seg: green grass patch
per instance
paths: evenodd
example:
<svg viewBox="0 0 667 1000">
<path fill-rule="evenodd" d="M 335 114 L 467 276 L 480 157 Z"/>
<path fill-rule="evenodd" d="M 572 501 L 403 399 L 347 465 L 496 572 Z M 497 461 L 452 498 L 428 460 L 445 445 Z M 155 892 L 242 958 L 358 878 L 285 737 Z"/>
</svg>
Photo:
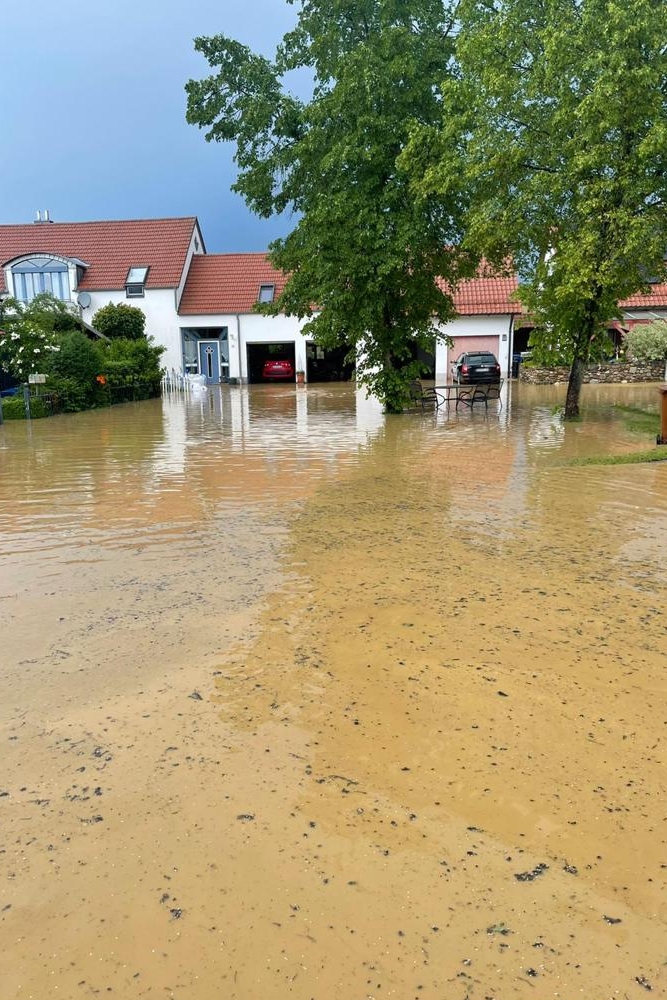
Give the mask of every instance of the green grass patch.
<svg viewBox="0 0 667 1000">
<path fill-rule="evenodd" d="M 648 451 L 634 452 L 619 455 L 603 456 L 592 456 L 583 458 L 573 459 L 564 464 L 577 466 L 596 465 L 618 465 L 641 464 L 656 462 L 667 461 L 667 446 L 657 446 Z"/>
<path fill-rule="evenodd" d="M 656 411 L 650 411 L 631 406 L 615 405 L 614 412 L 619 414 L 625 425 L 629 431 L 643 434 L 658 435 L 660 420 Z"/>
</svg>

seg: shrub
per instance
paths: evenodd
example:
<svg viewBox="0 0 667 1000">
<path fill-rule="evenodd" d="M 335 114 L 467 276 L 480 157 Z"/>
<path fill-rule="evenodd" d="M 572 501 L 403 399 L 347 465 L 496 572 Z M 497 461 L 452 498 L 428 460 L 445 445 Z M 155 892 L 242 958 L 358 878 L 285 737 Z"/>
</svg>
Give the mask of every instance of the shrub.
<svg viewBox="0 0 667 1000">
<path fill-rule="evenodd" d="M 106 405 L 107 399 L 102 389 L 95 383 L 83 383 L 75 378 L 55 375 L 49 377 L 47 388 L 49 392 L 54 394 L 58 403 L 58 409 L 64 412 L 76 412 L 100 405 Z"/>
<path fill-rule="evenodd" d="M 102 354 L 97 342 L 93 342 L 78 330 L 61 336 L 59 353 L 52 355 L 48 369 L 48 389 L 59 396 L 61 408 L 69 412 L 73 412 L 94 406 L 103 401 L 96 378 L 102 368 Z"/>
<path fill-rule="evenodd" d="M 159 387 L 162 375 L 160 360 L 165 348 L 154 344 L 152 338 L 143 338 L 139 340 L 116 339 L 110 342 L 103 350 L 103 370 L 110 387 L 141 384 L 148 385 L 154 392 Z"/>
<path fill-rule="evenodd" d="M 102 366 L 102 354 L 98 345 L 79 331 L 75 331 L 65 334 L 60 340 L 60 351 L 52 357 L 49 369 L 53 374 L 73 379 L 83 384 L 93 383 Z"/>
<path fill-rule="evenodd" d="M 663 320 L 658 320 L 647 324 L 640 324 L 629 330 L 625 337 L 628 353 L 633 358 L 640 361 L 659 361 L 667 359 L 667 322 Z"/>
<path fill-rule="evenodd" d="M 49 375 L 48 388 L 59 395 L 61 408 L 71 413 L 103 404 L 104 400 L 97 378 L 103 367 L 103 353 L 97 341 L 92 341 L 78 330 L 73 333 L 66 334 L 61 340 L 59 353 L 53 356 Z"/>
<path fill-rule="evenodd" d="M 100 333 L 111 339 L 121 338 L 128 340 L 139 340 L 145 336 L 145 315 L 141 309 L 121 303 L 117 304 L 110 303 L 97 311 L 92 318 L 92 326 Z"/>
<path fill-rule="evenodd" d="M 54 331 L 55 314 L 47 309 L 40 309 L 38 301 L 46 297 L 40 296 L 26 307 L 11 299 L 9 307 L 5 303 L 2 327 L 0 331 L 0 367 L 18 381 L 25 382 L 30 374 L 47 370 L 52 356 L 60 350 L 57 335 Z"/>
<path fill-rule="evenodd" d="M 25 403 L 22 393 L 21 395 L 8 398 L 2 399 L 2 415 L 5 420 L 18 420 L 25 419 Z M 36 419 L 49 415 L 45 402 L 38 397 L 31 397 L 30 403 L 31 417 Z"/>
</svg>

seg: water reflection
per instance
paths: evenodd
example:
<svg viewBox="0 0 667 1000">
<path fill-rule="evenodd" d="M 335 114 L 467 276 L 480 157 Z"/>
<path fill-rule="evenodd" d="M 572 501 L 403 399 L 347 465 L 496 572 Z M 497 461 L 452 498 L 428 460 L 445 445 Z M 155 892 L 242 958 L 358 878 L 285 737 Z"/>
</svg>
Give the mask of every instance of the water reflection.
<svg viewBox="0 0 667 1000">
<path fill-rule="evenodd" d="M 587 386 L 584 390 L 585 423 L 564 426 L 557 411 L 563 388 L 505 385 L 502 406 L 476 410 L 454 409 L 387 419 L 375 400 L 347 385 L 315 386 L 304 389 L 291 386 L 224 387 L 193 396 L 172 395 L 159 400 L 34 423 L 6 423 L 0 430 L 0 551 L 19 545 L 23 550 L 53 546 L 52 528 L 70 541 L 109 538 L 120 525 L 127 544 L 132 544 L 127 534 L 142 529 L 155 538 L 172 521 L 181 530 L 201 524 L 213 505 L 218 511 L 263 502 L 299 501 L 379 444 L 397 454 L 409 455 L 418 476 L 421 464 L 428 461 L 429 476 L 447 480 L 462 517 L 472 522 L 478 515 L 468 501 L 470 494 L 482 493 L 501 519 L 525 508 L 530 468 L 546 459 L 552 461 L 637 447 L 637 441 L 614 416 L 614 402 L 620 399 L 628 406 L 657 406 L 655 386 Z"/>
</svg>

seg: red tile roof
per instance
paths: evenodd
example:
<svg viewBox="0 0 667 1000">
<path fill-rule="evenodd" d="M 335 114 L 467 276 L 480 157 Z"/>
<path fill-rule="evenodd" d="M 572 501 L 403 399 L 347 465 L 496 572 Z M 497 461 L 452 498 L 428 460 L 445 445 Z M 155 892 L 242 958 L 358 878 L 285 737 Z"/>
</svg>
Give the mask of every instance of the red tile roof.
<svg viewBox="0 0 667 1000">
<path fill-rule="evenodd" d="M 453 299 L 458 315 L 479 315 L 504 313 L 523 314 L 524 310 L 519 300 L 512 297 L 518 287 L 518 278 L 514 275 L 491 276 L 487 274 L 461 283 L 457 289 Z M 647 294 L 636 294 L 619 303 L 620 307 L 628 309 L 635 308 L 654 309 L 667 307 L 667 284 L 656 284 L 651 286 L 651 292 Z"/>
<path fill-rule="evenodd" d="M 655 284 L 651 286 L 651 294 L 636 294 L 620 302 L 620 307 L 628 309 L 635 308 L 654 309 L 667 307 L 667 284 Z"/>
<path fill-rule="evenodd" d="M 193 258 L 179 308 L 180 315 L 252 313 L 258 300 L 260 286 L 274 284 L 276 299 L 281 292 L 287 280 L 285 274 L 272 267 L 265 253 L 201 255 Z"/>
<path fill-rule="evenodd" d="M 286 276 L 272 267 L 264 253 L 198 256 L 193 259 L 179 309 L 181 315 L 251 313 L 257 301 L 260 285 L 273 283 L 276 287 L 276 298 L 286 283 Z M 519 285 L 515 276 L 492 277 L 487 275 L 461 283 L 454 297 L 457 312 L 462 315 L 510 313 L 521 313 L 521 304 L 510 298 Z"/>
<path fill-rule="evenodd" d="M 454 294 L 454 303 L 456 311 L 459 315 L 520 314 L 522 310 L 521 303 L 513 296 L 518 287 L 518 280 L 515 275 L 497 276 L 483 275 L 460 283 Z"/>
<path fill-rule="evenodd" d="M 130 266 L 149 266 L 146 288 L 176 288 L 180 282 L 193 230 L 197 223 L 196 217 L 158 219 L 106 221 L 74 223 L 34 223 L 11 225 L 0 225 L 0 267 L 18 256 L 33 253 L 51 253 L 80 259 L 89 266 L 79 287 L 83 290 L 123 290 Z M 4 275 L 0 271 L 0 289 L 4 290 Z"/>
</svg>

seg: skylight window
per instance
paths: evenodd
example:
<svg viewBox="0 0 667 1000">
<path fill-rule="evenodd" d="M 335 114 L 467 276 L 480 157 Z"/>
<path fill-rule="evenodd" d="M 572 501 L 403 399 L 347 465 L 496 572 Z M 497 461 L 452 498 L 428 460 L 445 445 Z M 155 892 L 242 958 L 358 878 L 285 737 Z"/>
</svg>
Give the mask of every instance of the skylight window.
<svg viewBox="0 0 667 1000">
<path fill-rule="evenodd" d="M 134 266 L 129 269 L 125 284 L 127 297 L 144 297 L 146 279 L 149 270 L 149 266 Z"/>
<path fill-rule="evenodd" d="M 274 301 L 275 291 L 275 285 L 271 284 L 264 284 L 260 286 L 258 300 L 259 303 L 270 303 Z"/>
</svg>

